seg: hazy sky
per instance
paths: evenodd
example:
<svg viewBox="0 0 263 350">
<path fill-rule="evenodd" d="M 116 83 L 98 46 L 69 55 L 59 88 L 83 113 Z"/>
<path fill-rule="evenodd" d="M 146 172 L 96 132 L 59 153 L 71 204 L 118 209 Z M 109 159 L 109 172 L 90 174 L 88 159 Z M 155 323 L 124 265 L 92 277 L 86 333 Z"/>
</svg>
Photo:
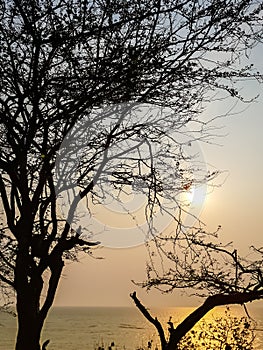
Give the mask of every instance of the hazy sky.
<svg viewBox="0 0 263 350">
<path fill-rule="evenodd" d="M 262 245 L 263 220 L 262 222 L 263 210 L 262 200 L 263 196 L 263 163 L 262 159 L 263 149 L 263 87 L 256 83 L 249 82 L 245 84 L 244 92 L 252 97 L 261 92 L 261 94 L 256 103 L 250 104 L 249 108 L 237 115 L 219 120 L 217 124 L 225 127 L 220 132 L 227 136 L 214 140 L 222 146 L 212 145 L 200 145 L 206 162 L 222 170 L 227 170 L 224 174 L 226 180 L 222 186 L 210 191 L 205 202 L 201 216 L 209 228 L 214 229 L 220 224 L 222 228 L 222 241 L 233 241 L 241 253 L 245 253 L 250 245 Z M 140 246 L 135 248 L 115 249 L 104 248 L 97 250 L 96 255 L 104 257 L 103 261 L 87 257 L 83 258 L 80 263 L 69 263 L 65 269 L 56 298 L 56 305 L 116 306 L 133 305 L 128 294 L 135 290 L 146 305 L 160 305 L 166 306 L 191 305 L 197 302 L 193 299 L 182 296 L 177 292 L 170 295 L 162 295 L 156 291 L 148 293 L 135 286 L 130 280 L 142 281 L 145 277 L 145 262 L 147 257 L 144 247 Z M 251 60 L 256 62 L 263 73 L 263 50 L 261 46 Z M 209 108 L 207 112 L 213 115 L 219 112 L 220 107 L 214 103 Z M 240 111 L 247 106 L 238 105 L 234 111 Z"/>
</svg>

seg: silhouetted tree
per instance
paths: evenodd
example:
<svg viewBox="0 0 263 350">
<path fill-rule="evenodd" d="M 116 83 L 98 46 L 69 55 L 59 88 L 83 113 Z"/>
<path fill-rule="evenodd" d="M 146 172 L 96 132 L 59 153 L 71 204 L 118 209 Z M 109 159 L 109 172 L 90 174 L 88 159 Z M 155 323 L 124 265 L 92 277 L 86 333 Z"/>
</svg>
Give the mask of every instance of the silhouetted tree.
<svg viewBox="0 0 263 350">
<path fill-rule="evenodd" d="M 230 308 L 226 308 L 224 315 L 216 317 L 210 320 L 203 320 L 196 329 L 194 329 L 185 336 L 179 343 L 179 350 L 186 350 L 190 349 L 201 350 L 220 350 L 218 349 L 227 350 L 250 350 L 254 349 L 255 332 L 254 331 L 255 323 L 247 317 L 241 316 L 243 317 L 232 316 Z"/>
<path fill-rule="evenodd" d="M 237 250 L 232 248 L 230 244 L 224 246 L 217 242 L 217 235 L 208 234 L 203 231 L 197 231 L 193 232 L 188 232 L 187 236 L 180 234 L 175 237 L 171 235 L 168 237 L 155 237 L 155 244 L 154 248 L 149 248 L 151 252 L 151 259 L 148 265 L 147 271 L 148 279 L 139 285 L 145 288 L 150 289 L 154 287 L 166 292 L 171 292 L 176 289 L 190 291 L 191 295 L 195 295 L 205 299 L 205 301 L 191 313 L 180 323 L 175 328 L 172 322 L 168 322 L 169 326 L 169 336 L 167 340 L 164 331 L 158 319 L 152 317 L 136 296 L 136 293 L 132 293 L 131 297 L 140 311 L 157 329 L 163 349 L 180 349 L 179 345 L 182 340 L 193 327 L 210 311 L 218 306 L 235 304 L 239 305 L 243 305 L 246 311 L 246 303 L 263 299 L 263 249 L 259 248 L 251 247 L 250 258 L 243 258 L 239 256 Z M 157 259 L 161 259 L 162 270 L 155 267 L 159 265 Z"/>
<path fill-rule="evenodd" d="M 158 330 L 162 349 L 171 348 L 181 350 L 188 350 L 192 349 L 199 350 L 250 350 L 254 349 L 255 333 L 255 323 L 248 317 L 241 316 L 243 317 L 232 316 L 229 307 L 226 307 L 225 314 L 214 318 L 211 320 L 203 320 L 180 339 L 178 343 L 172 343 L 171 338 L 171 330 L 175 331 L 180 328 L 180 323 L 176 328 L 172 320 L 172 315 L 169 319 L 168 323 L 168 335 L 166 334 L 162 324 L 158 321 L 157 317 L 153 318 L 147 309 L 143 306 L 134 293 L 130 295 L 140 310 L 146 317 Z M 185 323 L 183 320 L 181 324 Z"/>
<path fill-rule="evenodd" d="M 83 238 L 81 231 L 71 229 L 69 220 L 64 219 L 58 209 L 54 167 L 56 155 L 69 131 L 85 117 L 90 121 L 85 125 L 88 130 L 87 152 L 75 174 L 80 191 L 69 209 L 68 216 L 72 216 L 79 200 L 90 194 L 94 203 L 112 186 L 116 191 L 128 186 L 144 193 L 148 201 L 146 213 L 150 229 L 155 211 L 167 195 L 171 202 L 189 182 L 194 183 L 193 169 L 180 164 L 185 161 L 184 144 L 172 136 L 171 132 L 179 132 L 186 123 L 200 135 L 196 138 L 207 137 L 206 124 L 198 118 L 204 103 L 210 99 L 215 90 L 224 91 L 233 97 L 242 98 L 234 87 L 235 81 L 248 77 L 259 77 L 250 66 L 240 68 L 236 63 L 242 54 L 253 47 L 262 36 L 261 5 L 248 0 L 229 1 L 147 0 L 124 1 L 116 0 L 0 0 L 0 88 L 0 148 L 0 188 L 3 217 L 0 236 L 1 289 L 9 287 L 15 291 L 18 322 L 16 349 L 38 350 L 43 323 L 53 302 L 66 258 L 75 259 L 79 250 L 89 252 L 93 243 Z M 170 107 L 173 112 L 167 115 L 159 114 L 142 118 L 132 118 L 128 111 L 136 103 Z M 116 116 L 113 112 L 89 116 L 92 110 L 121 103 L 128 106 L 125 113 Z M 105 175 L 110 173 L 110 180 L 104 184 Z M 113 145 L 116 149 L 111 156 L 108 151 Z"/>
</svg>

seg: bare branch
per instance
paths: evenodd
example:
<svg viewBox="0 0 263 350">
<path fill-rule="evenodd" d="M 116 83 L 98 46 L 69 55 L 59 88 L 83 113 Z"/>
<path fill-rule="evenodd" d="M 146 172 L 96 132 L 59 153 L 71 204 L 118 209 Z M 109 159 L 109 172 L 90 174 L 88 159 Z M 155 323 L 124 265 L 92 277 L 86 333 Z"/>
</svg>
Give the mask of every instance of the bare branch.
<svg viewBox="0 0 263 350">
<path fill-rule="evenodd" d="M 134 292 L 130 294 L 130 296 L 133 300 L 137 308 L 139 309 L 149 322 L 153 324 L 156 328 L 158 332 L 160 339 L 162 347 L 164 350 L 167 344 L 165 337 L 165 334 L 161 324 L 158 320 L 157 318 L 153 318 L 150 314 L 148 310 L 144 307 L 137 297 L 136 294 L 136 292 Z"/>
</svg>

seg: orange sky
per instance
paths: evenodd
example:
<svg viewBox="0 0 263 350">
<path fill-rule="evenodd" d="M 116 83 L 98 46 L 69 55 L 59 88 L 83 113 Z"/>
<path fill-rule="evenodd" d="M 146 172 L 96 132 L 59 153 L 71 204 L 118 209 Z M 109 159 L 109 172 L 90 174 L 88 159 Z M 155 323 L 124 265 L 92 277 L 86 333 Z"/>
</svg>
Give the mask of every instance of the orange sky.
<svg viewBox="0 0 263 350">
<path fill-rule="evenodd" d="M 246 253 L 249 246 L 253 244 L 262 246 L 263 241 L 262 236 L 263 229 L 262 212 L 263 186 L 262 182 L 263 174 L 263 163 L 262 159 L 263 151 L 263 87 L 251 82 L 245 84 L 245 93 L 250 97 L 262 93 L 256 103 L 250 104 L 249 108 L 238 115 L 217 121 L 225 127 L 221 132 L 228 135 L 215 141 L 222 146 L 210 145 L 201 145 L 206 162 L 222 170 L 227 170 L 227 179 L 221 187 L 215 189 L 208 194 L 201 216 L 210 230 L 214 229 L 220 224 L 222 228 L 222 238 L 225 242 L 233 240 L 240 253 Z M 135 248 L 116 249 L 104 248 L 97 250 L 96 255 L 103 256 L 104 260 L 97 260 L 89 257 L 83 258 L 79 264 L 71 263 L 65 269 L 56 300 L 56 305 L 116 306 L 133 305 L 128 294 L 136 289 L 139 295 L 146 305 L 166 306 L 191 305 L 197 303 L 193 298 L 181 297 L 178 292 L 171 295 L 161 295 L 157 290 L 147 294 L 139 288 L 134 286 L 131 280 L 143 280 L 145 276 L 145 269 L 146 253 L 144 247 L 140 246 Z M 257 50 L 257 54 L 253 59 L 263 71 L 263 65 L 262 61 L 263 51 L 262 47 Z M 215 114 L 220 107 L 214 104 L 209 107 L 207 113 Z M 236 111 L 241 111 L 244 107 L 236 106 Z"/>
</svg>

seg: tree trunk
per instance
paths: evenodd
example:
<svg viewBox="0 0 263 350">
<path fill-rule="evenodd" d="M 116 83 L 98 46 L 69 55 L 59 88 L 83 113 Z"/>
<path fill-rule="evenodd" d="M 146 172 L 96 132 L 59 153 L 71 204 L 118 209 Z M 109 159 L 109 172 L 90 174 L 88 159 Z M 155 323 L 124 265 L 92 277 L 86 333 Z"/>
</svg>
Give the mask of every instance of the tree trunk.
<svg viewBox="0 0 263 350">
<path fill-rule="evenodd" d="M 38 302 L 36 302 L 34 293 L 32 289 L 29 284 L 25 289 L 18 291 L 17 296 L 17 305 L 18 323 L 18 327 L 16 343 L 16 350 L 40 350 L 40 338 L 43 322 L 40 317 L 39 311 Z"/>
<path fill-rule="evenodd" d="M 40 297 L 43 286 L 43 281 L 40 273 L 34 271 L 34 267 L 31 262 L 26 243 L 22 242 L 19 246 L 16 262 L 15 277 L 15 286 L 17 298 L 17 302 L 16 306 L 18 319 L 18 326 L 16 344 L 16 350 L 40 350 L 40 336 L 43 324 L 43 319 L 40 317 L 39 308 Z"/>
<path fill-rule="evenodd" d="M 40 341 L 41 327 L 39 327 L 39 322 L 36 322 L 36 320 L 30 313 L 26 313 L 28 314 L 18 317 L 18 330 L 16 342 L 16 350 L 40 350 Z"/>
<path fill-rule="evenodd" d="M 15 275 L 14 283 L 17 297 L 17 304 L 16 304 L 18 319 L 18 329 L 16 343 L 16 350 L 40 350 L 40 337 L 44 322 L 53 303 L 64 264 L 62 259 L 63 249 L 63 243 L 58 244 L 57 248 L 53 250 L 51 254 L 43 257 L 43 264 L 36 265 L 30 252 L 30 238 L 32 235 L 32 227 L 25 221 L 20 223 L 20 230 L 23 234 L 18 244 L 18 249 L 16 258 Z M 48 283 L 48 288 L 45 297 L 40 293 L 43 293 L 43 283 L 42 274 L 48 267 L 51 272 Z M 39 303 L 42 295 L 44 300 L 41 308 Z"/>
<path fill-rule="evenodd" d="M 20 283 L 20 287 L 17 291 L 17 302 L 18 324 L 18 330 L 16 344 L 16 350 L 40 350 L 40 337 L 44 322 L 53 303 L 61 273 L 64 265 L 61 256 L 54 261 L 54 266 L 51 266 L 51 275 L 49 281 L 49 285 L 46 297 L 42 308 L 39 308 L 40 297 L 42 289 L 43 283 L 41 276 L 37 275 L 37 274 L 32 277 L 30 283 L 26 283 L 23 287 Z M 46 346 L 49 342 L 45 342 Z"/>
</svg>

